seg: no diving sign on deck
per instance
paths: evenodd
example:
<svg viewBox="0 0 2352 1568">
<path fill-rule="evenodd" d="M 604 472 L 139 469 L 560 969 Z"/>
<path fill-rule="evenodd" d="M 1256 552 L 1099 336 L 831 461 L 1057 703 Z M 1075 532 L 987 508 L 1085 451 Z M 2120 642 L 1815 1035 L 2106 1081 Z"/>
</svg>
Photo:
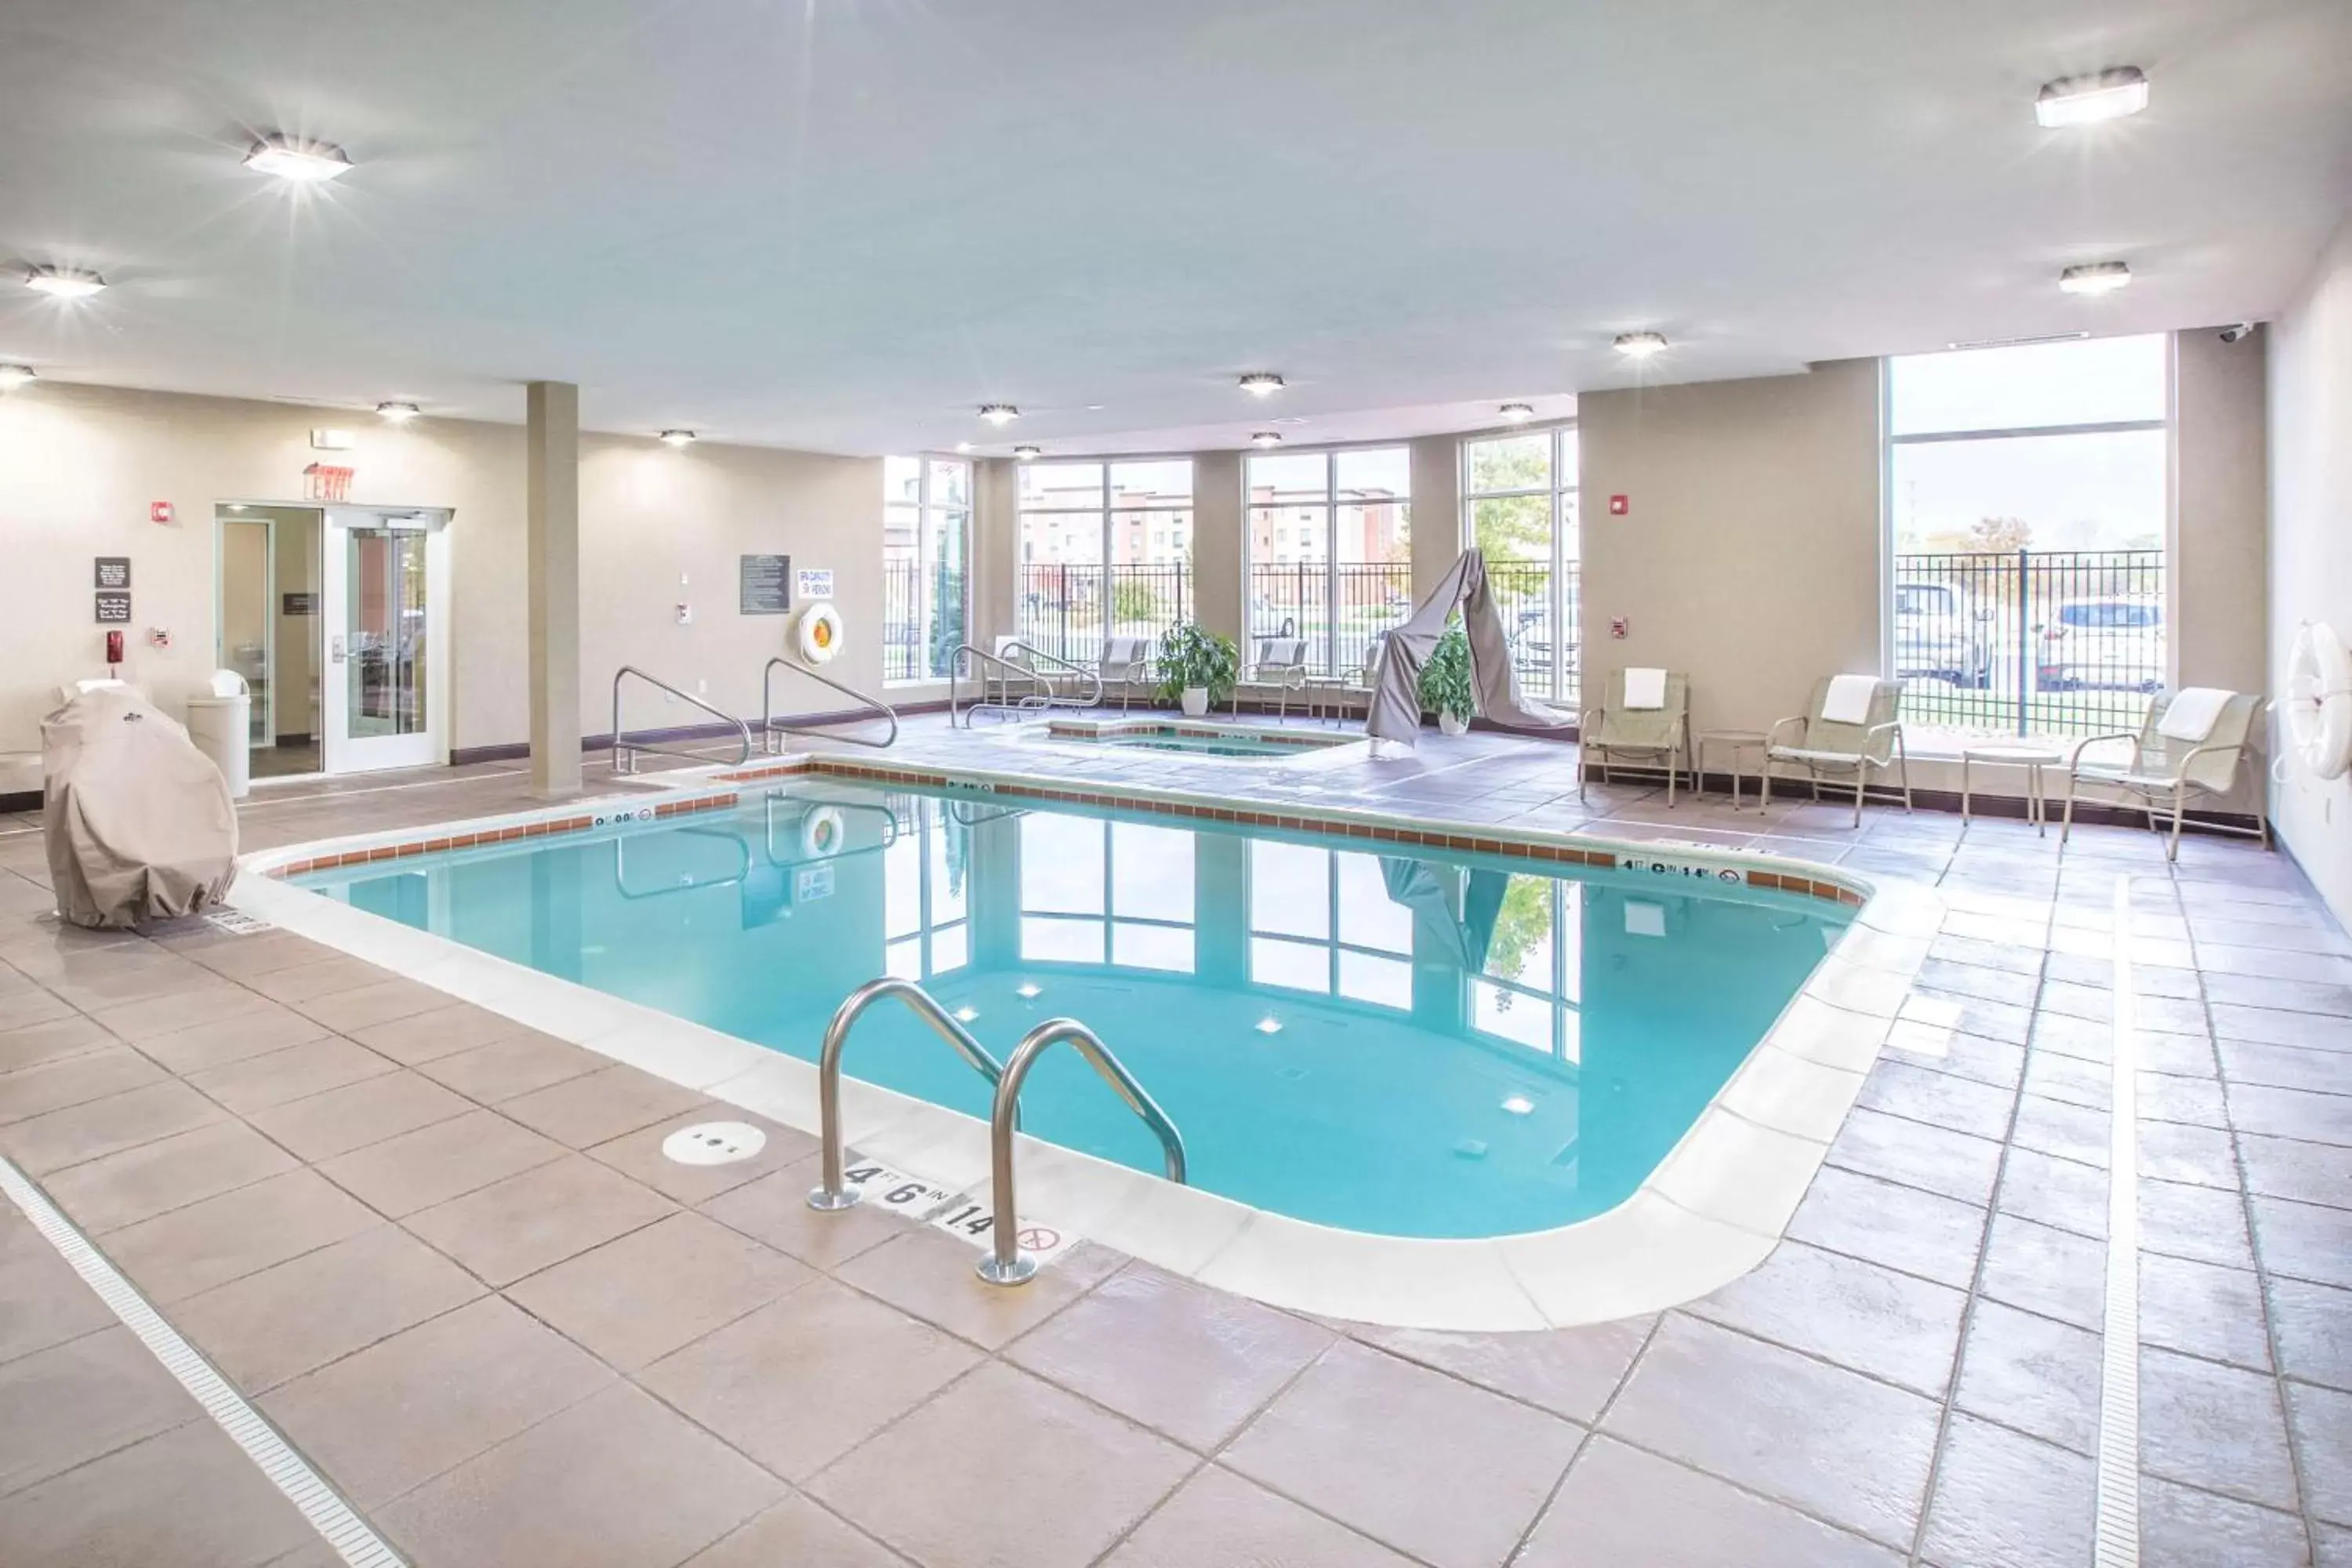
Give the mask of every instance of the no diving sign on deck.
<svg viewBox="0 0 2352 1568">
<path fill-rule="evenodd" d="M 995 1245 L 991 1205 L 968 1194 L 955 1192 L 874 1162 L 864 1162 L 844 1171 L 844 1184 L 861 1192 L 861 1203 L 919 1220 L 985 1250 Z M 1018 1245 L 1042 1267 L 1055 1260 L 1081 1239 L 1076 1233 L 1024 1217 L 1019 1218 Z"/>
</svg>

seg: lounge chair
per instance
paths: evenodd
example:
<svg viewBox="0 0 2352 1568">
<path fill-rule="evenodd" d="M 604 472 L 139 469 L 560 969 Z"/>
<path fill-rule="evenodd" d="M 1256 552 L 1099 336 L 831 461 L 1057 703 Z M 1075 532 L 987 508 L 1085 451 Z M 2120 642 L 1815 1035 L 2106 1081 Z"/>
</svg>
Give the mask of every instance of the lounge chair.
<svg viewBox="0 0 2352 1568">
<path fill-rule="evenodd" d="M 1859 675 L 1839 675 L 1817 682 L 1805 714 L 1777 721 L 1768 733 L 1762 777 L 1762 805 L 1769 807 L 1775 765 L 1803 767 L 1817 799 L 1824 774 L 1836 781 L 1850 773 L 1854 783 L 1854 826 L 1859 826 L 1871 773 L 1895 772 L 1906 812 L 1913 808 L 1903 730 L 1895 716 L 1901 691 L 1900 682 Z M 1783 732 L 1795 726 L 1793 742 L 1783 742 Z"/>
<path fill-rule="evenodd" d="M 1242 671 L 1234 689 L 1233 710 L 1237 717 L 1242 689 L 1247 688 L 1277 692 L 1278 715 L 1286 718 L 1287 700 L 1294 692 L 1305 700 L 1307 692 L 1307 639 L 1291 636 L 1255 638 L 1253 659 Z"/>
<path fill-rule="evenodd" d="M 1692 761 L 1687 677 L 1676 671 L 1615 669 L 1609 674 L 1602 707 L 1586 711 L 1580 720 L 1579 797 L 1583 800 L 1592 761 L 1598 760 L 1605 784 L 1612 759 L 1625 757 L 1666 767 L 1668 806 L 1674 805 L 1678 775 Z"/>
<path fill-rule="evenodd" d="M 1144 689 L 1148 702 L 1154 685 L 1152 639 L 1145 637 L 1113 636 L 1106 638 L 1097 668 L 1107 700 L 1114 685 L 1118 688 L 1121 712 L 1127 711 L 1139 685 Z"/>
<path fill-rule="evenodd" d="M 2095 736 L 2077 742 L 2068 756 L 2062 848 L 2070 832 L 2077 791 L 2084 784 L 2110 787 L 2138 798 L 2153 830 L 2158 830 L 2158 802 L 2168 800 L 2171 814 L 2167 858 L 2176 859 L 2185 810 L 2190 796 L 2219 799 L 2231 793 L 2248 747 L 2252 723 L 2263 704 L 2257 696 L 2205 688 L 2189 688 L 2152 699 L 2139 731 Z M 2266 816 L 2257 805 L 2257 826 L 2250 829 L 2220 823 L 2207 824 L 2218 830 L 2259 837 L 2265 850 L 2269 847 Z M 2084 755 L 2089 747 L 2108 745 L 2108 753 L 2095 759 Z M 2130 742 L 2129 753 L 2116 754 L 2116 742 Z"/>
</svg>

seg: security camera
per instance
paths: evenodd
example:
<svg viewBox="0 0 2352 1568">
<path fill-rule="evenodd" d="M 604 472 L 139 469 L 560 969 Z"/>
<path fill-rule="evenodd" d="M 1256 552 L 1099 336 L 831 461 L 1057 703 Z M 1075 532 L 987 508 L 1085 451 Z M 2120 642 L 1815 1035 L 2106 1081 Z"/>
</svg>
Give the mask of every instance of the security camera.
<svg viewBox="0 0 2352 1568">
<path fill-rule="evenodd" d="M 2219 335 L 2221 342 L 2228 343 L 2234 343 L 2243 341 L 2254 331 L 2256 323 L 2250 321 L 2242 321 L 2222 329 Z"/>
</svg>

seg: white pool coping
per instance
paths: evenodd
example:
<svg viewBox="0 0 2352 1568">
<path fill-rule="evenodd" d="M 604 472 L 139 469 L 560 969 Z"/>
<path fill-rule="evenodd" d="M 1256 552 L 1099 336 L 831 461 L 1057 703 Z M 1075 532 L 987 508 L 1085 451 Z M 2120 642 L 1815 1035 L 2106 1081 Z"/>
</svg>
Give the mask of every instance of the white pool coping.
<svg viewBox="0 0 2352 1568">
<path fill-rule="evenodd" d="M 1944 915 L 1941 897 L 1922 885 L 1743 850 L 1614 840 L 1585 835 L 1284 803 L 1241 802 L 1189 793 L 969 768 L 926 759 L 904 766 L 987 790 L 1000 784 L 1306 818 L 1360 837 L 1367 825 L 1517 844 L 1552 844 L 1718 871 L 1778 870 L 1832 882 L 1864 896 L 1851 923 L 1744 1062 L 1632 1197 L 1603 1214 L 1552 1230 L 1477 1240 L 1400 1237 L 1333 1228 L 1260 1209 L 1022 1135 L 1016 1162 L 1019 1212 L 1201 1282 L 1294 1310 L 1394 1327 L 1490 1332 L 1567 1328 L 1664 1310 L 1721 1288 L 1759 1264 L 1780 1241 L 1894 1026 Z M 228 902 L 253 916 L 613 1059 L 814 1135 L 820 1131 L 814 1064 L 359 910 L 266 874 L 299 861 L 553 821 L 649 816 L 661 805 L 738 795 L 771 781 L 723 782 L 721 768 L 672 774 L 678 785 L 446 825 L 356 835 L 247 855 Z M 984 1121 L 845 1076 L 842 1101 L 845 1142 L 865 1157 L 986 1202 L 990 1189 L 988 1129 Z M 875 769 L 877 759 L 813 752 L 785 766 Z"/>
</svg>

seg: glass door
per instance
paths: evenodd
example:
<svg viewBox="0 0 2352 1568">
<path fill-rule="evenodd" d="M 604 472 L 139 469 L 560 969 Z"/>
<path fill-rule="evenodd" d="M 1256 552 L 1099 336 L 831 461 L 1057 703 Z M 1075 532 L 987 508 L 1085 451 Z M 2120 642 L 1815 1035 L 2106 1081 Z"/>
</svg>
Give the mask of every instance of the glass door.
<svg viewBox="0 0 2352 1568">
<path fill-rule="evenodd" d="M 327 567 L 326 771 L 331 773 L 430 764 L 446 760 L 446 657 L 444 513 L 387 512 L 336 509 L 328 514 Z"/>
</svg>

